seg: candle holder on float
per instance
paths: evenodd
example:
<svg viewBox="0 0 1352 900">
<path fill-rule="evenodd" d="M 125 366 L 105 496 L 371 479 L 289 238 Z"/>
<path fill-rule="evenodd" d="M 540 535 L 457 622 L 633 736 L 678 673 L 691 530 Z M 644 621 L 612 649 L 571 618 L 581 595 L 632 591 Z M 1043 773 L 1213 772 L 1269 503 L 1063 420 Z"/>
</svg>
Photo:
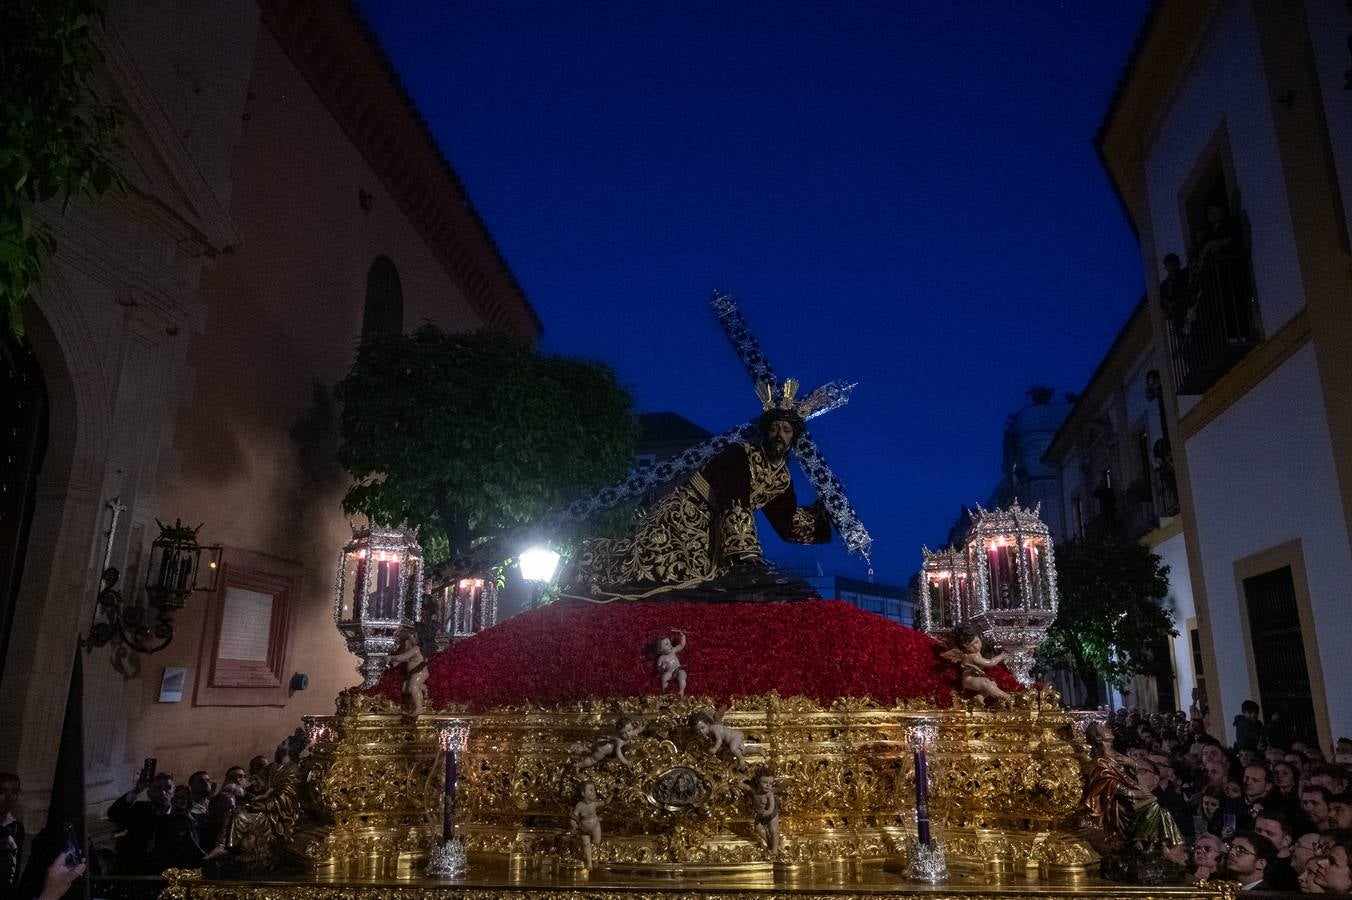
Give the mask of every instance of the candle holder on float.
<svg viewBox="0 0 1352 900">
<path fill-rule="evenodd" d="M 938 726 L 933 720 L 923 719 L 907 727 L 907 737 L 913 752 L 915 783 L 915 811 L 917 831 L 916 842 L 910 853 L 906 869 L 906 877 L 911 880 L 937 884 L 947 878 L 948 874 L 943 846 L 932 834 L 929 815 L 929 797 L 928 756 L 937 744 Z"/>
<path fill-rule="evenodd" d="M 363 687 L 373 687 L 387 667 L 388 657 L 395 647 L 396 637 L 401 628 L 412 627 L 414 619 L 414 603 L 422 596 L 423 561 L 416 531 L 374 526 L 354 527 L 352 537 L 341 553 L 335 593 L 335 621 L 350 651 L 363 659 L 356 670 L 363 675 Z"/>
<path fill-rule="evenodd" d="M 974 597 L 973 579 L 968 566 L 968 556 L 964 549 L 946 547 L 932 552 L 927 546 L 922 548 L 923 560 L 920 587 L 920 630 L 935 637 L 946 635 L 967 620 L 973 607 Z"/>
<path fill-rule="evenodd" d="M 454 836 L 454 821 L 456 806 L 457 757 L 467 744 L 469 725 L 465 720 L 454 719 L 446 722 L 439 732 L 439 744 L 444 757 L 443 815 L 441 843 L 432 850 L 426 874 L 435 877 L 454 877 L 464 873 L 468 867 L 467 857 L 464 845 Z"/>
<path fill-rule="evenodd" d="M 968 565 L 974 581 L 973 602 L 969 623 L 1000 647 L 1006 658 L 1005 665 L 1024 686 L 1031 686 L 1035 654 L 1057 614 L 1058 595 L 1053 546 L 1049 531 L 1039 518 L 1040 505 L 1026 510 L 1016 502 L 1011 508 L 987 511 L 978 504 L 966 548 Z"/>
<path fill-rule="evenodd" d="M 438 620 L 437 649 L 443 649 L 455 642 L 478 633 L 496 624 L 498 599 L 496 579 L 490 574 L 454 579 L 434 593 L 438 608 Z"/>
</svg>

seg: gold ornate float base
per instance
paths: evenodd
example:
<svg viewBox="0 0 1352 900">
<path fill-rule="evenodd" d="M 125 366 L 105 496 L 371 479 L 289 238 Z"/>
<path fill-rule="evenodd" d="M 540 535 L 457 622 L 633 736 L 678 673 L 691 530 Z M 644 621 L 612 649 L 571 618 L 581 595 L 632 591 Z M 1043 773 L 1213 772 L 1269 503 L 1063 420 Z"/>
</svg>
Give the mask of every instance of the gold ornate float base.
<svg viewBox="0 0 1352 900">
<path fill-rule="evenodd" d="M 746 734 L 745 762 L 738 763 L 725 747 L 718 753 L 690 727 L 690 715 L 711 705 L 701 698 L 653 697 L 591 702 L 565 708 L 519 708 L 461 717 L 470 721 L 469 745 L 459 756 L 457 835 L 475 863 L 501 866 L 516 878 L 574 877 L 580 871 L 580 846 L 568 823 L 574 792 L 580 780 L 591 780 L 602 800 L 603 840 L 594 852 L 599 871 L 681 879 L 698 875 L 760 878 L 799 871 L 903 863 L 915 834 L 915 774 L 908 730 L 921 722 L 936 724 L 938 737 L 929 761 L 931 819 L 953 872 L 1077 884 L 1096 868 L 1097 856 L 1069 829 L 1082 791 L 1083 720 L 1063 709 L 1051 690 L 1024 692 L 1011 709 L 989 709 L 960 703 L 943 711 L 916 705 L 883 707 L 865 700 L 843 699 L 826 708 L 806 699 L 769 695 L 739 700 L 724 713 L 724 722 Z M 411 723 L 381 699 L 344 695 L 338 715 L 314 720 L 316 740 L 305 766 L 307 825 L 290 845 L 310 873 L 349 878 L 416 876 L 440 835 L 442 771 L 436 733 L 446 717 L 428 714 Z M 783 849 L 772 858 L 757 835 L 744 783 L 762 765 L 775 775 Z M 577 752 L 609 732 L 618 716 L 631 717 L 643 730 L 624 748 L 629 766 L 611 758 L 579 773 Z"/>
<path fill-rule="evenodd" d="M 849 868 L 841 874 L 810 867 L 798 877 L 752 881 L 702 877 L 675 883 L 615 879 L 610 877 L 524 881 L 510 879 L 503 870 L 478 871 L 456 881 L 408 880 L 330 881 L 315 879 L 252 881 L 213 881 L 195 877 L 195 873 L 177 872 L 164 893 L 163 900 L 424 900 L 679 900 L 763 900 L 774 897 L 802 900 L 862 900 L 874 898 L 916 898 L 920 900 L 1028 900 L 1039 897 L 1061 898 L 1086 897 L 1101 900 L 1234 900 L 1236 885 L 1144 888 L 1105 884 L 1091 880 L 1075 885 L 1047 885 L 1021 880 L 989 885 L 972 876 L 958 876 L 941 886 L 908 885 L 878 867 Z"/>
</svg>

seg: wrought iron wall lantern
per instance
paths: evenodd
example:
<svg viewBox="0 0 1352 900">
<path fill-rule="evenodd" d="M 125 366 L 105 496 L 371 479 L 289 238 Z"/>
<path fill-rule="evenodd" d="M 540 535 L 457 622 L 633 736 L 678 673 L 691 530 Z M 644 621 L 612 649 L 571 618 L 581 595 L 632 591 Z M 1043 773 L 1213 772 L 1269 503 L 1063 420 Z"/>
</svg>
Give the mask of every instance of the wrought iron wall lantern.
<svg viewBox="0 0 1352 900">
<path fill-rule="evenodd" d="M 196 537 L 202 526 L 185 527 L 179 519 L 172 526 L 156 521 L 161 533 L 151 544 L 144 588 L 148 604 L 127 603 L 119 586 L 120 571 L 115 567 L 105 565 L 89 634 L 83 642 L 88 651 L 114 642 L 138 653 L 155 653 L 167 647 L 174 637 L 173 613 L 181 609 L 194 592 L 215 591 L 222 549 L 221 545 L 201 545 Z"/>
</svg>

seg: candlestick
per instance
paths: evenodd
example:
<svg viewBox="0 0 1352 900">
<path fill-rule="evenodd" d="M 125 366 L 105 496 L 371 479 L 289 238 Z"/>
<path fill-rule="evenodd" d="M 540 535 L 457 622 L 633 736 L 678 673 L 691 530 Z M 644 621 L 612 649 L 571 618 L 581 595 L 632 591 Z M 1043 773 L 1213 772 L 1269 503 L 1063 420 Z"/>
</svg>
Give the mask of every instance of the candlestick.
<svg viewBox="0 0 1352 900">
<path fill-rule="evenodd" d="M 925 749 L 923 743 L 917 742 L 914 751 L 914 757 L 916 788 L 916 816 L 918 839 L 921 845 L 928 846 L 931 842 L 928 801 L 927 766 Z"/>
<path fill-rule="evenodd" d="M 928 764 L 927 753 L 937 742 L 938 727 L 931 721 L 923 720 L 908 728 L 908 737 L 913 747 L 915 779 L 917 840 L 907 868 L 908 877 L 932 883 L 940 881 L 947 877 L 947 872 L 942 845 L 931 835 L 928 799 Z"/>
<path fill-rule="evenodd" d="M 457 754 L 466 747 L 469 727 L 464 720 L 449 720 L 441 729 L 439 735 L 440 746 L 445 755 L 444 770 L 442 843 L 432 851 L 427 870 L 429 876 L 458 876 L 467 869 L 467 856 L 463 844 L 454 838 L 454 820 L 456 805 L 457 769 Z"/>
<path fill-rule="evenodd" d="M 456 803 L 457 752 L 453 749 L 447 749 L 445 756 L 445 782 L 443 812 L 443 841 L 451 841 L 454 837 L 454 819 Z"/>
</svg>

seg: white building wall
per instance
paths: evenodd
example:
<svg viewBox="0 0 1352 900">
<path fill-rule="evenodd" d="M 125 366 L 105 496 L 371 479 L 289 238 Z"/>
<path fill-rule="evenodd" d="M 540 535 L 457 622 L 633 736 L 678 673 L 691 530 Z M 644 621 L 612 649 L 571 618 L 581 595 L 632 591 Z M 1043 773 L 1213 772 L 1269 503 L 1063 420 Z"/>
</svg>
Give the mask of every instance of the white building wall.
<svg viewBox="0 0 1352 900">
<path fill-rule="evenodd" d="M 1184 213 L 1182 191 L 1222 129 L 1227 133 L 1240 212 L 1247 227 L 1262 325 L 1267 335 L 1272 335 L 1305 305 L 1287 196 L 1272 114 L 1272 92 L 1264 77 L 1252 7 L 1249 2 L 1226 3 L 1188 72 L 1179 81 L 1178 90 L 1150 146 L 1145 165 L 1150 219 L 1159 257 L 1174 251 L 1183 257 L 1191 241 Z M 1151 260 L 1161 280 L 1164 276 L 1161 260 Z"/>
<path fill-rule="evenodd" d="M 1325 109 L 1325 118 L 1342 199 L 1345 226 L 1352 226 L 1352 116 L 1348 112 L 1348 92 L 1343 88 L 1345 73 L 1352 65 L 1352 55 L 1349 51 L 1347 40 L 1352 31 L 1352 9 L 1338 0 L 1307 0 L 1305 7 L 1322 99 Z"/>
<path fill-rule="evenodd" d="M 1249 652 L 1245 645 L 1242 602 L 1234 573 L 1235 561 L 1296 539 L 1301 541 L 1317 634 L 1303 634 L 1308 656 L 1318 638 L 1333 735 L 1352 732 L 1352 692 L 1345 690 L 1345 654 L 1338 651 L 1347 632 L 1352 569 L 1345 519 L 1336 490 L 1337 476 L 1312 345 L 1306 344 L 1250 392 L 1186 443 L 1211 631 L 1215 644 L 1220 692 L 1225 716 L 1230 719 L 1250 693 Z"/>
<path fill-rule="evenodd" d="M 1193 690 L 1196 686 L 1187 622 L 1196 615 L 1184 535 L 1180 533 L 1151 548 L 1169 568 L 1169 592 L 1166 603 L 1173 612 L 1175 625 L 1178 635 L 1171 640 L 1171 652 L 1174 664 L 1177 708 L 1186 711 L 1190 706 Z"/>
</svg>

